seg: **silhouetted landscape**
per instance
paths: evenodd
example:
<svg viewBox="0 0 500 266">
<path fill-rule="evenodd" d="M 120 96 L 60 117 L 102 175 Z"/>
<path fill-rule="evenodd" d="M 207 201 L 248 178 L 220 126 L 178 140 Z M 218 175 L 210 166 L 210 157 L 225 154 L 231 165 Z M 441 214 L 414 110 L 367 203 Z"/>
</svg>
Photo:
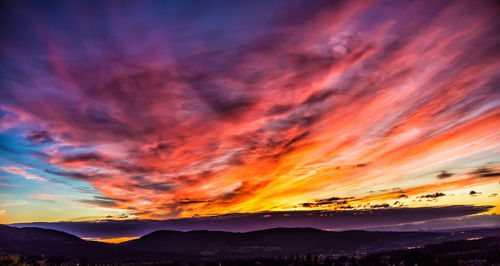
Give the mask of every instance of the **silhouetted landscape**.
<svg viewBox="0 0 500 266">
<path fill-rule="evenodd" d="M 21 255 L 17 259 L 34 264 L 38 261 L 44 261 L 52 264 L 75 263 L 83 260 L 90 263 L 110 263 L 141 264 L 146 262 L 167 263 L 200 263 L 225 262 L 225 264 L 252 265 L 261 260 L 264 265 L 288 265 L 293 262 L 297 265 L 354 265 L 353 261 L 367 263 L 375 262 L 384 264 L 408 260 L 420 261 L 425 259 L 430 264 L 435 260 L 452 260 L 457 263 L 458 259 L 498 261 L 498 256 L 494 256 L 499 249 L 500 229 L 481 229 L 465 231 L 441 232 L 385 232 L 351 231 L 334 232 L 310 228 L 279 228 L 241 233 L 214 231 L 191 231 L 187 232 L 163 230 L 153 232 L 137 239 L 117 244 L 111 244 L 85 240 L 70 234 L 54 230 L 33 227 L 19 228 L 2 225 L 0 229 L 0 248 L 3 255 Z M 435 246 L 425 245 L 449 242 Z M 3 257 L 6 261 L 14 257 Z"/>
<path fill-rule="evenodd" d="M 442 265 L 500 265 L 500 0 L 375 0 L 238 0 L 0 0 L 0 265 L 114 265 L 253 266 L 380 265 L 403 266 Z"/>
</svg>

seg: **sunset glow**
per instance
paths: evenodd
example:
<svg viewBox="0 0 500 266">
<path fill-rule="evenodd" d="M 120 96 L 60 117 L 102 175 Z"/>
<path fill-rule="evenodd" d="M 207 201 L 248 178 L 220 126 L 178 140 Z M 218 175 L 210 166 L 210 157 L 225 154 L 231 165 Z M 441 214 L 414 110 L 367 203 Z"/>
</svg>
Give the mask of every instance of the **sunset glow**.
<svg viewBox="0 0 500 266">
<path fill-rule="evenodd" d="M 340 210 L 344 211 L 462 205 L 487 206 L 478 215 L 500 215 L 500 25 L 498 4 L 492 1 L 232 1 L 215 6 L 202 2 L 166 1 L 147 6 L 138 1 L 122 2 L 41 2 L 5 1 L 2 5 L 0 88 L 0 223 L 189 218 L 229 214 L 285 211 Z M 107 240 L 113 243 L 133 239 L 129 237 Z"/>
</svg>

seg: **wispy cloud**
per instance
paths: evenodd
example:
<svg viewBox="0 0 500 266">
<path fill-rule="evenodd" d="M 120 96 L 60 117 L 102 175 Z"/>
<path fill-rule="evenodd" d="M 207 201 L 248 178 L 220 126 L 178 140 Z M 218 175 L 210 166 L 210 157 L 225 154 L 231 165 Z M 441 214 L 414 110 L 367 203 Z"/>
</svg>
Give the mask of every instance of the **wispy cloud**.
<svg viewBox="0 0 500 266">
<path fill-rule="evenodd" d="M 2 166 L 0 169 L 1 170 L 8 173 L 24 177 L 25 179 L 46 182 L 48 181 L 45 177 L 34 174 L 29 174 L 31 173 L 26 172 L 26 170 L 22 168 L 10 166 Z"/>
<path fill-rule="evenodd" d="M 0 207 L 18 206 L 23 205 L 25 205 L 29 202 L 26 200 L 2 200 L 1 204 L 0 202 Z"/>
<path fill-rule="evenodd" d="M 54 195 L 50 194 L 40 193 L 38 194 L 29 194 L 30 197 L 34 199 L 44 200 L 49 201 L 54 201 L 59 199 Z"/>
</svg>

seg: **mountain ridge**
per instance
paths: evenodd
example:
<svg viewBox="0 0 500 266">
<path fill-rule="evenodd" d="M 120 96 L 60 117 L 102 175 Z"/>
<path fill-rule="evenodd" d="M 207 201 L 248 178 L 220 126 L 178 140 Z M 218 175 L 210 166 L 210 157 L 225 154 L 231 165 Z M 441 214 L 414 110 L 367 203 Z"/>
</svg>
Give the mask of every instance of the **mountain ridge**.
<svg viewBox="0 0 500 266">
<path fill-rule="evenodd" d="M 20 254 L 28 256 L 46 256 L 86 257 L 99 260 L 134 259 L 174 259 L 203 260 L 233 258 L 266 257 L 287 256 L 291 254 L 314 254 L 321 255 L 366 253 L 439 243 L 447 241 L 489 236 L 500 236 L 500 228 L 473 231 L 448 233 L 442 232 L 377 232 L 358 230 L 341 231 L 339 232 L 305 227 L 299 228 L 275 228 L 242 233 L 220 231 L 196 230 L 186 232 L 171 230 L 158 230 L 136 239 L 117 244 L 111 244 L 85 240 L 73 235 L 60 231 L 33 227 L 17 228 L 4 225 L 0 225 L 0 252 L 7 254 Z"/>
</svg>

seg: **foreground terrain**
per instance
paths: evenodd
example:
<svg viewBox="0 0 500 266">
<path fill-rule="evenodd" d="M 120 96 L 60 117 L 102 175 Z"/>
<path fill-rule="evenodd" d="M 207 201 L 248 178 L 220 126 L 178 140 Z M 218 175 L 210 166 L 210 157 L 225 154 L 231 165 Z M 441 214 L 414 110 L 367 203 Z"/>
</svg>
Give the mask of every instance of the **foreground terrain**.
<svg viewBox="0 0 500 266">
<path fill-rule="evenodd" d="M 198 265 L 257 265 L 387 265 L 403 263 L 407 265 L 487 265 L 499 263 L 500 245 L 500 229 L 490 229 L 450 232 L 378 232 L 356 231 L 332 232 L 309 228 L 280 228 L 244 233 L 235 233 L 215 231 L 192 231 L 188 232 L 170 231 L 157 231 L 137 239 L 118 244 L 111 244 L 84 240 L 72 235 L 54 230 L 35 228 L 17 228 L 1 225 L 0 230 L 0 252 L 4 255 L 2 265 L 20 263 L 61 265 L 59 264 L 116 263 L 133 265 L 148 263 L 176 265 L 180 263 Z"/>
</svg>

